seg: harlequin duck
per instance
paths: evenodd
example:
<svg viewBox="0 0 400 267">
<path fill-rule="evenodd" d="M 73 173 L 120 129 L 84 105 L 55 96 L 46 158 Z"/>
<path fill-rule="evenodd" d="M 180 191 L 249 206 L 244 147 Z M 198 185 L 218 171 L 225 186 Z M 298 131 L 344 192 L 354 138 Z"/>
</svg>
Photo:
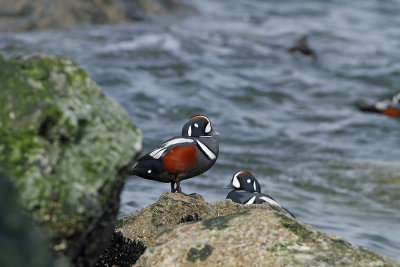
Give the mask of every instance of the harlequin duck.
<svg viewBox="0 0 400 267">
<path fill-rule="evenodd" d="M 296 41 L 295 45 L 287 50 L 290 53 L 300 53 L 304 55 L 313 57 L 315 60 L 317 56 L 313 49 L 309 47 L 308 42 L 308 37 L 306 36 L 302 36 Z"/>
<path fill-rule="evenodd" d="M 368 104 L 359 106 L 360 111 L 371 112 L 379 113 L 392 117 L 400 117 L 400 92 L 393 96 L 392 100 L 385 100 L 377 102 L 373 104 Z"/>
<path fill-rule="evenodd" d="M 139 158 L 137 162 L 131 169 L 131 175 L 135 175 L 147 179 L 166 183 L 171 182 L 171 192 L 177 192 L 182 193 L 180 185 L 180 181 L 197 176 L 206 171 L 213 166 L 217 159 L 219 151 L 218 141 L 214 136 L 219 134 L 212 128 L 209 118 L 199 115 L 190 118 L 186 124 L 182 127 L 182 136 L 173 137 L 149 153 Z"/>
<path fill-rule="evenodd" d="M 261 204 L 266 202 L 271 205 L 276 206 L 286 211 L 290 215 L 295 218 L 293 214 L 279 204 L 275 199 L 268 195 L 261 193 L 261 189 L 259 184 L 257 180 L 251 173 L 244 171 L 238 171 L 233 177 L 231 181 L 226 188 L 230 188 L 235 189 L 228 193 L 226 199 L 230 199 L 234 202 L 241 204 Z"/>
</svg>

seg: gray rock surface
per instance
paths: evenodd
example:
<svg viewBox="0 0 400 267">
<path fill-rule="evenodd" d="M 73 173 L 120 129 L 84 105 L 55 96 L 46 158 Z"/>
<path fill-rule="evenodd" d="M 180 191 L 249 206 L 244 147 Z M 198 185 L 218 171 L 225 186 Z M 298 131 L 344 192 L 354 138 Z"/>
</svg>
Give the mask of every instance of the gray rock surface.
<svg viewBox="0 0 400 267">
<path fill-rule="evenodd" d="M 193 197 L 189 197 L 182 194 L 174 193 L 164 193 L 157 202 L 136 212 L 126 215 L 120 219 L 116 230 L 121 232 L 125 237 L 138 240 L 144 243 L 148 247 L 156 244 L 155 238 L 164 231 L 168 231 L 173 227 L 178 224 L 187 216 L 196 214 L 202 220 L 232 213 L 256 208 L 263 209 L 272 210 L 272 207 L 265 205 L 256 205 L 252 206 L 246 205 L 239 205 L 229 200 L 215 203 L 207 203 L 201 196 L 197 194 Z"/>
<path fill-rule="evenodd" d="M 71 60 L 54 56 L 41 56 L 7 59 L 0 56 L 0 168 L 15 185 L 19 200 L 25 208 L 33 213 L 35 219 L 49 231 L 52 240 L 54 250 L 63 254 L 75 265 L 92 265 L 107 242 L 114 228 L 119 207 L 119 196 L 127 175 L 128 166 L 141 149 L 141 134 L 118 104 L 103 94 L 93 81 Z"/>
<path fill-rule="evenodd" d="M 281 210 L 275 210 L 267 204 L 255 205 L 240 205 L 228 200 L 212 203 L 205 202 L 201 197 L 193 198 L 180 194 L 164 193 L 156 203 L 135 213 L 127 215 L 121 220 L 117 231 L 121 231 L 126 237 L 140 239 L 148 245 L 145 252 L 139 259 L 135 266 L 400 266 L 400 262 L 358 246 L 338 237 L 325 234 L 310 226 L 288 216 Z M 184 216 L 198 213 L 201 220 L 192 222 L 181 223 Z"/>
</svg>

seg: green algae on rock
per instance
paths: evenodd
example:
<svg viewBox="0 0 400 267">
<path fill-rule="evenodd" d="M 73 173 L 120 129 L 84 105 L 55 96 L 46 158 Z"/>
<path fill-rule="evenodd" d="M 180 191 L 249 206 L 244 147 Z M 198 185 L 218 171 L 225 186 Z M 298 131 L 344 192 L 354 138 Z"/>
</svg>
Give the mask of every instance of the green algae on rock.
<svg viewBox="0 0 400 267">
<path fill-rule="evenodd" d="M 197 260 L 204 261 L 211 255 L 214 248 L 210 245 L 208 244 L 203 245 L 205 246 L 196 247 L 192 247 L 189 251 L 187 255 L 187 260 L 191 262 L 196 262 Z"/>
<path fill-rule="evenodd" d="M 220 201 L 216 203 L 206 203 L 200 195 L 195 198 L 176 193 L 164 193 L 158 201 L 146 208 L 124 217 L 117 229 L 125 236 L 143 241 L 147 247 L 145 253 L 140 257 L 135 266 L 399 266 L 400 262 L 353 244 L 343 239 L 325 234 L 310 226 L 290 217 L 282 210 L 275 210 L 267 204 L 255 205 L 241 205 L 228 200 Z M 186 223 L 180 223 L 182 217 L 195 212 L 203 220 Z"/>
<path fill-rule="evenodd" d="M 206 229 L 213 230 L 213 229 L 222 230 L 228 228 L 229 224 L 229 222 L 231 219 L 241 215 L 246 214 L 249 212 L 247 211 L 243 211 L 241 212 L 233 213 L 222 216 L 214 217 L 203 221 L 204 228 Z"/>
<path fill-rule="evenodd" d="M 93 81 L 71 60 L 59 57 L 42 55 L 31 57 L 6 59 L 0 55 L 0 167 L 12 180 L 16 186 L 21 203 L 29 210 L 33 212 L 36 220 L 44 224 L 51 234 L 55 250 L 62 252 L 75 264 L 86 264 L 88 260 L 95 260 L 98 246 L 105 242 L 104 235 L 110 235 L 119 207 L 119 195 L 127 175 L 127 167 L 141 149 L 141 134 L 118 104 L 103 94 Z"/>
</svg>

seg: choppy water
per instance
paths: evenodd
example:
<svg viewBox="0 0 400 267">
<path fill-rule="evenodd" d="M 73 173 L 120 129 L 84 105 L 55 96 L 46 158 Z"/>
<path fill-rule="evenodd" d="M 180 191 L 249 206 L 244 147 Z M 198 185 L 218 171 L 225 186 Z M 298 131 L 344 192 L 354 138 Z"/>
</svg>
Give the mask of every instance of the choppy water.
<svg viewBox="0 0 400 267">
<path fill-rule="evenodd" d="M 69 30 L 0 35 L 0 50 L 7 55 L 46 53 L 54 53 L 73 58 L 85 68 L 106 93 L 118 101 L 144 133 L 144 150 L 149 151 L 161 142 L 180 133 L 183 124 L 192 114 L 205 114 L 211 117 L 214 128 L 220 132 L 220 154 L 216 165 L 202 176 L 182 182 L 184 192 L 198 192 L 211 202 L 223 200 L 228 192 L 223 187 L 237 170 L 249 170 L 257 176 L 264 191 L 273 196 L 302 220 L 326 232 L 337 234 L 355 243 L 400 259 L 400 155 L 399 142 L 400 120 L 377 115 L 360 113 L 354 107 L 356 103 L 389 97 L 400 88 L 400 1 L 367 1 L 359 0 L 313 1 L 207 0 L 196 3 L 200 13 L 189 18 L 157 22 L 145 22 L 133 25 L 84 27 Z M 128 181 L 122 195 L 121 215 L 142 208 L 156 201 L 163 192 L 169 191 L 170 185 L 132 177 Z M 319 57 L 317 61 L 289 55 L 285 51 L 301 34 L 307 34 Z"/>
</svg>

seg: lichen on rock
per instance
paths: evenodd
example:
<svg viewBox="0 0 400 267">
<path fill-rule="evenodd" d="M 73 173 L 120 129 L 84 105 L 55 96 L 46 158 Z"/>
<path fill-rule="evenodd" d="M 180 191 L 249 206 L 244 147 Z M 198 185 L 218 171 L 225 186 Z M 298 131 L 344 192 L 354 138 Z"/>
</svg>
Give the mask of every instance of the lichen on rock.
<svg viewBox="0 0 400 267">
<path fill-rule="evenodd" d="M 208 244 L 203 245 L 205 246 L 199 246 L 190 248 L 189 252 L 187 254 L 187 261 L 192 262 L 196 262 L 197 260 L 204 261 L 211 255 L 214 248 L 210 245 Z"/>
<path fill-rule="evenodd" d="M 248 213 L 248 209 L 247 211 L 238 212 L 216 217 L 210 218 L 206 220 L 203 221 L 204 229 L 215 230 L 213 229 L 219 230 L 223 230 L 229 227 L 229 221 L 234 218 L 238 216 L 243 215 Z"/>
<path fill-rule="evenodd" d="M 113 228 L 119 205 L 119 194 L 127 175 L 126 168 L 141 150 L 141 134 L 118 104 L 103 94 L 86 73 L 71 60 L 55 56 L 42 56 L 22 57 L 7 59 L 0 56 L 0 163 L 2 169 L 12 180 L 16 186 L 21 202 L 26 208 L 34 213 L 35 218 L 51 232 L 55 250 L 65 253 L 74 264 L 93 258 L 93 253 L 98 249 L 95 244 L 103 242 L 104 234 Z M 84 242 L 100 237 L 92 246 L 87 246 Z"/>
</svg>

